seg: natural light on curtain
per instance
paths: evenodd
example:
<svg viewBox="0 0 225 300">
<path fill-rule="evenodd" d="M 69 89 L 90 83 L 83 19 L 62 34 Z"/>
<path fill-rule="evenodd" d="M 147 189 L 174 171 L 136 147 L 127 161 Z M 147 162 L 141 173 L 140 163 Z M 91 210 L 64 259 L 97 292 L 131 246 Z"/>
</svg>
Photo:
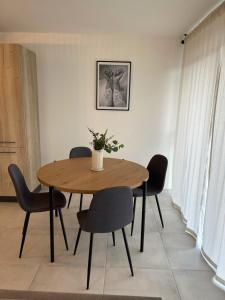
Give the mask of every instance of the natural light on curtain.
<svg viewBox="0 0 225 300">
<path fill-rule="evenodd" d="M 207 195 L 204 225 L 203 232 L 203 242 L 202 249 L 204 253 L 211 261 L 214 266 L 217 267 L 215 279 L 224 285 L 225 285 L 225 47 L 221 52 L 222 63 L 218 90 L 218 94 L 215 113 L 214 124 L 214 128 L 212 138 L 212 147 L 209 174 L 209 182 Z M 225 27 L 225 21 L 224 23 L 224 29 Z"/>
<path fill-rule="evenodd" d="M 180 92 L 180 107 L 177 131 L 177 136 L 174 161 L 173 184 L 173 189 L 172 194 L 174 203 L 180 207 L 185 220 L 187 224 L 187 230 L 197 237 L 198 241 L 198 245 L 202 247 L 202 251 L 210 263 L 214 265 L 220 282 L 225 279 L 225 96 L 224 91 L 225 80 L 224 76 L 225 72 L 224 53 L 223 49 L 225 33 L 225 3 L 213 13 L 196 29 L 189 35 L 185 43 L 182 76 Z"/>
</svg>

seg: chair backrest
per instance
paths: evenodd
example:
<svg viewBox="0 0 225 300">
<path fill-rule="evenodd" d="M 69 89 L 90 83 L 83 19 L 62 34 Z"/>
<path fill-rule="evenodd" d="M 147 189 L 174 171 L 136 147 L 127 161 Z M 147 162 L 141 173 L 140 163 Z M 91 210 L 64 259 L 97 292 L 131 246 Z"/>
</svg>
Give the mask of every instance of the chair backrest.
<svg viewBox="0 0 225 300">
<path fill-rule="evenodd" d="M 165 181 L 167 168 L 168 164 L 168 161 L 166 157 L 162 155 L 158 154 L 157 154 L 153 156 L 150 161 L 147 168 L 149 172 L 149 184 L 152 186 L 160 193 L 163 189 Z"/>
<path fill-rule="evenodd" d="M 26 211 L 28 206 L 27 204 L 29 200 L 30 192 L 26 184 L 24 177 L 21 172 L 19 168 L 16 164 L 10 164 L 8 168 L 8 171 L 14 186 L 16 193 L 17 199 L 22 209 Z"/>
<path fill-rule="evenodd" d="M 120 229 L 133 221 L 133 205 L 132 198 L 133 194 L 131 189 L 128 187 L 115 187 L 113 188 L 108 188 L 98 192 L 94 195 L 88 212 L 86 225 L 89 232 L 98 233 L 105 233 L 114 231 Z"/>
<path fill-rule="evenodd" d="M 72 148 L 69 155 L 69 158 L 87 157 L 91 157 L 92 156 L 92 152 L 90 148 L 86 147 L 74 147 L 76 148 Z"/>
</svg>

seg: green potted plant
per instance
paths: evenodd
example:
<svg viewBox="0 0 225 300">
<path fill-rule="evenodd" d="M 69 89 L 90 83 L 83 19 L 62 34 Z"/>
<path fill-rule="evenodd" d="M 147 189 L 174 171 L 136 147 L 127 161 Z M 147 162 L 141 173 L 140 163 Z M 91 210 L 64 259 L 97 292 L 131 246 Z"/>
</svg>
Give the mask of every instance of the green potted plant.
<svg viewBox="0 0 225 300">
<path fill-rule="evenodd" d="M 92 156 L 92 170 L 95 171 L 99 171 L 103 170 L 103 151 L 105 150 L 107 153 L 116 152 L 120 149 L 124 147 L 124 145 L 119 143 L 117 140 L 113 139 L 114 136 L 107 137 L 108 129 L 106 129 L 104 133 L 102 133 L 94 132 L 92 129 L 88 128 L 93 137 L 93 141 L 91 143 L 93 147 Z"/>
</svg>

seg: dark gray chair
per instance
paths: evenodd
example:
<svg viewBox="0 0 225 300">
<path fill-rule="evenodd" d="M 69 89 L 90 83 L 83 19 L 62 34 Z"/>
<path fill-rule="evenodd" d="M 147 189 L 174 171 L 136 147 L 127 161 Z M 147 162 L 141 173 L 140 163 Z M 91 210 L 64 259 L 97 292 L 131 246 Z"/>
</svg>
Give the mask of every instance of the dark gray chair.
<svg viewBox="0 0 225 300">
<path fill-rule="evenodd" d="M 20 206 L 26 213 L 22 234 L 22 238 L 19 256 L 21 259 L 24 244 L 27 230 L 30 216 L 31 213 L 36 213 L 41 212 L 50 211 L 49 202 L 49 192 L 43 193 L 38 193 L 30 192 L 27 186 L 24 178 L 20 170 L 16 164 L 12 164 L 8 166 L 8 171 L 13 183 L 15 189 L 18 202 Z M 53 208 L 58 211 L 62 228 L 66 248 L 68 251 L 68 246 L 66 234 L 64 226 L 63 218 L 61 210 L 66 204 L 66 199 L 64 195 L 58 191 L 55 190 L 53 196 L 54 201 Z"/>
<path fill-rule="evenodd" d="M 147 168 L 149 172 L 149 179 L 147 183 L 147 196 L 155 196 L 156 201 L 160 218 L 162 226 L 164 229 L 164 225 L 161 211 L 157 195 L 161 193 L 164 187 L 168 162 L 167 158 L 163 155 L 157 154 L 152 157 L 147 167 Z M 133 208 L 133 214 L 134 216 L 131 227 L 131 235 L 133 234 L 134 220 L 135 216 L 136 204 L 136 198 L 139 197 L 143 197 L 143 187 L 140 187 L 133 190 L 134 203 Z"/>
<path fill-rule="evenodd" d="M 86 157 L 90 157 L 92 156 L 92 152 L 90 148 L 86 147 L 74 147 L 76 148 L 72 148 L 70 152 L 69 158 L 73 158 Z M 83 194 L 81 194 L 80 197 L 80 205 L 79 209 L 81 212 L 82 208 Z M 69 197 L 69 199 L 68 203 L 67 208 L 69 208 L 72 196 L 72 192 Z"/>
<path fill-rule="evenodd" d="M 94 233 L 106 233 L 113 232 L 117 230 L 122 229 L 123 236 L 127 254 L 130 268 L 132 276 L 134 275 L 133 270 L 130 254 L 125 231 L 124 227 L 132 222 L 133 218 L 132 190 L 128 187 L 116 187 L 112 188 L 108 188 L 98 192 L 94 195 L 89 209 L 78 212 L 77 215 L 80 227 L 78 233 L 75 245 L 74 252 L 75 256 L 78 245 L 81 233 L 82 230 L 90 233 L 89 257 L 88 259 L 87 282 L 87 289 L 89 289 L 89 285 L 91 268 L 93 237 Z"/>
</svg>

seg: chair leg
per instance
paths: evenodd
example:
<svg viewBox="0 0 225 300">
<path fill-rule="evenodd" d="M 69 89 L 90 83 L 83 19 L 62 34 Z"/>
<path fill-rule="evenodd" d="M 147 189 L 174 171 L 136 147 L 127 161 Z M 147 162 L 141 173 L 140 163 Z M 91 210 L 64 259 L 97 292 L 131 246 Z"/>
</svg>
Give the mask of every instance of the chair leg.
<svg viewBox="0 0 225 300">
<path fill-rule="evenodd" d="M 68 200 L 67 210 L 69 208 L 72 196 L 72 193 L 70 193 L 69 202 Z"/>
<path fill-rule="evenodd" d="M 24 244 L 27 230 L 30 216 L 30 214 L 31 213 L 27 212 L 25 218 L 23 229 L 22 236 L 21 246 L 20 249 L 19 258 L 21 258 Z"/>
<path fill-rule="evenodd" d="M 115 246 L 115 232 L 112 232 L 113 246 Z"/>
<path fill-rule="evenodd" d="M 66 233 L 64 225 L 63 216 L 61 210 L 62 209 L 58 209 L 58 211 L 60 219 L 62 229 L 65 243 L 66 248 L 68 251 L 68 245 Z"/>
<path fill-rule="evenodd" d="M 135 217 L 136 205 L 136 197 L 134 197 L 133 210 L 133 220 L 131 226 L 131 237 L 133 234 L 133 230 Z"/>
<path fill-rule="evenodd" d="M 58 211 L 59 210 L 55 209 L 55 217 L 58 217 Z"/>
<path fill-rule="evenodd" d="M 126 229 L 122 228 L 123 236 L 126 249 L 128 260 L 130 268 L 131 274 L 133 276 L 134 276 L 132 264 L 130 253 L 127 241 L 125 230 Z"/>
<path fill-rule="evenodd" d="M 76 241 L 73 255 L 77 254 L 76 253 L 76 252 L 78 245 L 81 233 L 81 229 L 80 227 L 78 232 Z"/>
<path fill-rule="evenodd" d="M 164 225 L 162 216 L 160 207 L 157 195 L 155 195 L 155 197 L 157 205 L 160 218 L 163 229 L 164 227 Z"/>
<path fill-rule="evenodd" d="M 90 233 L 90 240 L 89 251 L 88 266 L 87 281 L 87 289 L 89 289 L 90 276 L 91 268 L 92 256 L 93 240 L 93 233 Z"/>
<path fill-rule="evenodd" d="M 83 210 L 82 209 L 83 195 L 82 193 L 80 196 L 80 204 L 79 211 Z"/>
</svg>

